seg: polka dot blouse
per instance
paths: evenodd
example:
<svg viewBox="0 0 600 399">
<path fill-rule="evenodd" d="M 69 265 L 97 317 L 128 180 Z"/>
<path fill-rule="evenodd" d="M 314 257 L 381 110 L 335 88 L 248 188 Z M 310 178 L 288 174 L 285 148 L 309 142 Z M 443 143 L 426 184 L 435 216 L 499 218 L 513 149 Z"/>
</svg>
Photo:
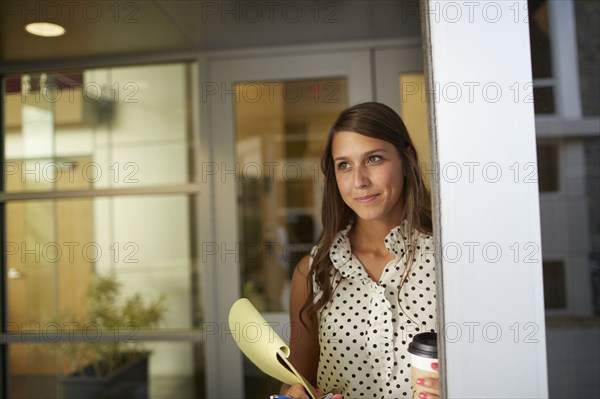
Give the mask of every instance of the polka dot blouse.
<svg viewBox="0 0 600 399">
<path fill-rule="evenodd" d="M 411 397 L 410 360 L 407 347 L 414 334 L 424 331 L 434 331 L 437 320 L 436 308 L 434 250 L 432 236 L 419 234 L 412 270 L 402 288 L 398 289 L 407 259 L 403 234 L 403 224 L 390 231 L 385 240 L 386 249 L 396 257 L 386 265 L 379 282 L 373 281 L 359 260 L 352 253 L 348 236 L 351 226 L 338 233 L 330 250 L 330 256 L 333 266 L 331 279 L 334 290 L 332 300 L 321 309 L 318 316 L 320 353 L 317 376 L 317 385 L 322 392 L 342 393 L 345 398 L 392 398 Z M 318 287 L 313 280 L 314 293 L 319 296 Z"/>
</svg>

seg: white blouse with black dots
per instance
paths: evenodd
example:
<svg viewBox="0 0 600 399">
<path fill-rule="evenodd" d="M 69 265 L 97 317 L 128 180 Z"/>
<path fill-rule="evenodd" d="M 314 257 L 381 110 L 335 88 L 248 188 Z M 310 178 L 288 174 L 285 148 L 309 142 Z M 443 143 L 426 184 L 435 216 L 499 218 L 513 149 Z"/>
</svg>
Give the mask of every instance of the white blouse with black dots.
<svg viewBox="0 0 600 399">
<path fill-rule="evenodd" d="M 358 398 L 390 398 L 411 397 L 410 362 L 408 344 L 415 333 L 436 330 L 437 317 L 435 278 L 434 245 L 430 235 L 419 234 L 411 273 L 399 293 L 398 288 L 407 260 L 403 235 L 404 224 L 391 230 L 385 239 L 386 249 L 396 257 L 386 265 L 379 282 L 373 281 L 359 260 L 352 254 L 348 235 L 351 226 L 338 233 L 330 250 L 330 258 L 333 265 L 331 279 L 334 290 L 333 297 L 318 313 L 320 351 L 317 378 L 317 385 L 322 392 L 342 393 L 345 399 Z M 320 295 L 317 284 L 312 281 L 316 299 Z"/>
</svg>

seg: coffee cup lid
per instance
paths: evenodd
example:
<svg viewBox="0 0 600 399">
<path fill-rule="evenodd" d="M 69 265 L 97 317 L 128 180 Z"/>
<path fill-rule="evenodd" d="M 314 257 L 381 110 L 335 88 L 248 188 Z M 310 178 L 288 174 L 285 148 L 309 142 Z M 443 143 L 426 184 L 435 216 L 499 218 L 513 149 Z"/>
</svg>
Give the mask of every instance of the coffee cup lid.
<svg viewBox="0 0 600 399">
<path fill-rule="evenodd" d="M 420 333 L 414 336 L 412 342 L 409 344 L 408 349 L 409 353 L 419 356 L 430 358 L 437 358 L 437 333 L 433 332 L 427 332 L 423 333 Z"/>
</svg>

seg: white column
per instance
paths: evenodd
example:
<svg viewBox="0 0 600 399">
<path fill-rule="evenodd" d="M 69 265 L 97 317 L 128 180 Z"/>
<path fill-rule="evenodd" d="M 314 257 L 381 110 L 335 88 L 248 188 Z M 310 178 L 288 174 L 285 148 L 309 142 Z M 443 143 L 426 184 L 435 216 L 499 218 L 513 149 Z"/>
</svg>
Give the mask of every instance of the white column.
<svg viewBox="0 0 600 399">
<path fill-rule="evenodd" d="M 455 2 L 424 0 L 422 4 L 425 50 L 430 91 L 430 125 L 435 177 L 434 194 L 436 200 L 434 225 L 441 268 L 438 272 L 439 292 L 442 296 L 441 321 L 442 366 L 445 378 L 445 398 L 481 398 L 490 397 L 517 398 L 548 397 L 547 381 L 538 188 L 536 175 L 530 173 L 536 162 L 535 130 L 533 104 L 529 101 L 532 85 L 526 1 L 495 1 Z"/>
</svg>

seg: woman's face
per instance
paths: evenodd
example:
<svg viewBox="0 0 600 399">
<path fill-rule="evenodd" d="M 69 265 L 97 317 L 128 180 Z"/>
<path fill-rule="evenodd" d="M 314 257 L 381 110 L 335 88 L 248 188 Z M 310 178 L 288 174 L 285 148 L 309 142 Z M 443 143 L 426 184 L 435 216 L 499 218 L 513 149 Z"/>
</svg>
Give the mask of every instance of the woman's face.
<svg viewBox="0 0 600 399">
<path fill-rule="evenodd" d="M 335 134 L 332 144 L 332 155 L 334 163 L 336 180 L 342 199 L 355 213 L 358 218 L 367 221 L 381 221 L 394 226 L 402 223 L 402 214 L 403 208 L 402 193 L 404 186 L 404 176 L 401 159 L 395 147 L 389 142 L 348 131 L 342 131 Z"/>
</svg>

